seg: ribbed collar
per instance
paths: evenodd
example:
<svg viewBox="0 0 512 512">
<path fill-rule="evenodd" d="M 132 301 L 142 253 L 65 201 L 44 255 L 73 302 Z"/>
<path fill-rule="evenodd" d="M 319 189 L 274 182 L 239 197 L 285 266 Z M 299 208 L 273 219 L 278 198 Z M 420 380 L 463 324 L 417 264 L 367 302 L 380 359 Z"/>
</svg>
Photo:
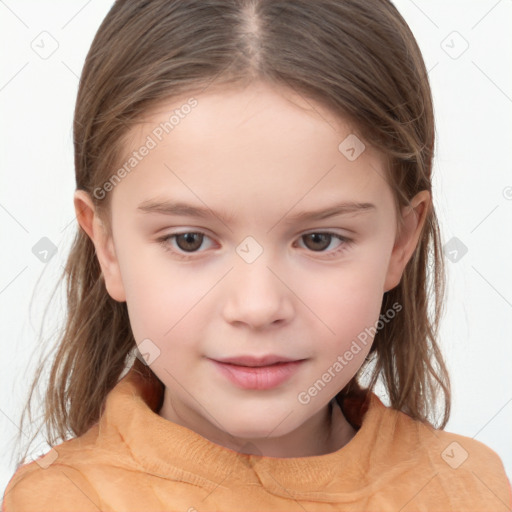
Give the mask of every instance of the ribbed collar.
<svg viewBox="0 0 512 512">
<path fill-rule="evenodd" d="M 349 494 L 355 499 L 362 494 L 370 478 L 369 469 L 374 463 L 378 452 L 380 457 L 387 456 L 375 446 L 379 429 L 390 430 L 396 421 L 386 417 L 386 411 L 392 412 L 372 393 L 348 395 L 340 405 L 348 421 L 355 427 L 360 427 L 351 441 L 337 451 L 326 455 L 290 458 L 279 458 L 242 454 L 213 442 L 191 430 L 157 415 L 163 399 L 163 386 L 137 359 L 133 366 L 108 394 L 104 410 L 100 420 L 100 431 L 108 437 L 115 431 L 127 445 L 138 469 L 158 477 L 187 482 L 213 490 L 220 485 L 248 484 L 261 485 L 272 494 L 293 499 L 328 501 Z"/>
</svg>

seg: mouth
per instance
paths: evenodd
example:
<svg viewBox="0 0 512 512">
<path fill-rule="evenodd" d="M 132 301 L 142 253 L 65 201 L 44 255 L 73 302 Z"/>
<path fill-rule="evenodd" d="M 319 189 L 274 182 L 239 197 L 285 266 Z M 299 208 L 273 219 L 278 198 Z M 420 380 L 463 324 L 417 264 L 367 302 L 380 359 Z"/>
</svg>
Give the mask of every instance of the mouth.
<svg viewBox="0 0 512 512">
<path fill-rule="evenodd" d="M 278 356 L 271 355 L 263 357 L 243 356 L 220 360 L 210 359 L 219 372 L 233 384 L 240 388 L 245 389 L 262 390 L 274 388 L 282 384 L 294 375 L 306 360 L 302 359 L 296 360 Z"/>
<path fill-rule="evenodd" d="M 238 366 L 255 367 L 263 367 L 270 366 L 276 364 L 286 363 L 298 361 L 299 360 L 277 355 L 270 355 L 262 356 L 258 357 L 249 355 L 244 355 L 236 357 L 231 358 L 219 359 L 215 361 L 226 364 L 230 364 Z"/>
</svg>

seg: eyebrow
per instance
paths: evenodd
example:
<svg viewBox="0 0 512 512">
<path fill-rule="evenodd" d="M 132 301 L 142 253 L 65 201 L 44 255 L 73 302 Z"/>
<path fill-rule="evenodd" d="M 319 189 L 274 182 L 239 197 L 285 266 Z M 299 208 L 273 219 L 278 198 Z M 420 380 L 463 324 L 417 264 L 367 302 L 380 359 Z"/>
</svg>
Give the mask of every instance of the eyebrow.
<svg viewBox="0 0 512 512">
<path fill-rule="evenodd" d="M 143 213 L 155 213 L 173 216 L 183 216 L 201 218 L 207 218 L 216 217 L 227 223 L 232 221 L 236 215 L 225 212 L 213 212 L 210 208 L 195 206 L 182 202 L 176 202 L 164 200 L 145 200 L 136 208 Z M 336 216 L 354 213 L 357 214 L 376 210 L 376 204 L 365 202 L 341 202 L 322 209 L 311 211 L 304 211 L 285 216 L 283 220 L 287 223 L 300 222 L 315 220 L 321 220 Z"/>
<path fill-rule="evenodd" d="M 353 213 L 357 214 L 371 211 L 376 209 L 376 204 L 365 202 L 341 202 L 320 210 L 300 212 L 285 217 L 285 222 L 293 222 L 315 220 L 321 220 L 340 215 L 344 215 Z"/>
</svg>

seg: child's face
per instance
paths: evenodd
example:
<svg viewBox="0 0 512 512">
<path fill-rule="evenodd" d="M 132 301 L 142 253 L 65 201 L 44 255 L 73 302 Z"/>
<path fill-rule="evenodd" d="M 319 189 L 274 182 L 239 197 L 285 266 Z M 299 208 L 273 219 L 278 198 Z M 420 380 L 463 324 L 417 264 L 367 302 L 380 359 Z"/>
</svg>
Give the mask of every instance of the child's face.
<svg viewBox="0 0 512 512">
<path fill-rule="evenodd" d="M 288 91 L 286 99 L 275 89 L 255 85 L 242 91 L 207 92 L 195 96 L 198 105 L 182 110 L 169 134 L 155 129 L 188 100 L 174 101 L 150 114 L 134 132 L 127 158 L 137 149 L 140 161 L 112 192 L 112 224 L 115 253 L 99 252 L 107 287 L 114 299 L 127 302 L 133 334 L 142 352 L 147 353 L 153 370 L 166 386 L 166 411 L 173 410 L 180 423 L 204 434 L 224 431 L 241 438 L 277 437 L 288 434 L 324 412 L 329 401 L 357 372 L 369 351 L 384 292 L 395 286 L 415 243 L 395 247 L 396 221 L 392 192 L 384 180 L 383 160 L 368 147 L 352 162 L 338 147 L 352 131 L 322 108 Z M 281 365 L 281 369 L 240 370 L 214 361 L 245 356 L 259 358 L 271 355 L 300 362 L 294 365 Z M 323 210 L 348 202 L 374 205 L 366 208 L 321 219 L 294 219 L 299 213 Z M 164 202 L 211 210 L 211 215 L 203 216 L 144 211 L 141 207 Z M 158 240 L 177 233 L 203 233 L 168 239 L 165 246 Z M 324 233 L 329 231 L 349 240 L 343 241 Z"/>
</svg>

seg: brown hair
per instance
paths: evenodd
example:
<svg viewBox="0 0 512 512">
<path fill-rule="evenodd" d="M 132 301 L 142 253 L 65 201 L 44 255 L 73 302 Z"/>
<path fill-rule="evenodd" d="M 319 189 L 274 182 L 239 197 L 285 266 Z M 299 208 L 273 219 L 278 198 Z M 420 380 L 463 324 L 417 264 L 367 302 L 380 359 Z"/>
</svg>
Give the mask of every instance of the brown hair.
<svg viewBox="0 0 512 512">
<path fill-rule="evenodd" d="M 366 142 L 381 151 L 388 161 L 388 181 L 393 190 L 397 208 L 409 204 L 410 199 L 421 190 L 430 191 L 434 138 L 433 106 L 427 72 L 418 45 L 405 21 L 389 0 L 143 0 L 117 0 L 100 26 L 86 58 L 80 82 L 74 120 L 76 188 L 87 191 L 109 227 L 109 195 L 99 200 L 92 192 L 103 184 L 122 161 L 125 138 L 148 110 L 170 99 L 214 86 L 243 85 L 255 80 L 291 89 L 322 104 L 355 126 Z M 45 397 L 43 426 L 47 427 L 47 442 L 51 445 L 70 436 L 80 436 L 98 420 L 107 394 L 114 386 L 127 366 L 127 357 L 136 348 L 125 303 L 116 302 L 107 293 L 93 244 L 85 232 L 78 228 L 62 278 L 67 280 L 67 320 L 50 373 Z M 368 388 L 372 390 L 381 377 L 391 406 L 421 421 L 434 423 L 439 414 L 441 427 L 445 427 L 450 411 L 450 390 L 448 373 L 436 341 L 443 303 L 445 279 L 437 217 L 431 204 L 418 246 L 406 267 L 399 285 L 383 295 L 382 314 L 398 302 L 404 310 L 376 332 L 369 358 L 342 393 L 357 385 L 365 371 L 371 376 Z M 43 365 L 39 365 L 22 418 L 29 407 Z M 442 393 L 441 414 L 436 406 Z"/>
</svg>

